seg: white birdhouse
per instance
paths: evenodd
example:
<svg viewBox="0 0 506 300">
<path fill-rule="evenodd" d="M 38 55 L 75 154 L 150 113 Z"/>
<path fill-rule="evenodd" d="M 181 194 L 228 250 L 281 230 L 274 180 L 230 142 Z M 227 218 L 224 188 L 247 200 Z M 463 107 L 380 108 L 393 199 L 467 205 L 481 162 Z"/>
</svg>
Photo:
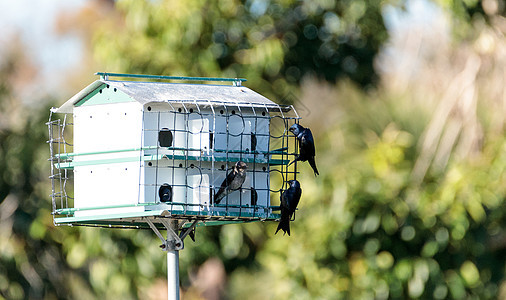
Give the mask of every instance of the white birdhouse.
<svg viewBox="0 0 506 300">
<path fill-rule="evenodd" d="M 288 163 L 294 159 L 297 151 L 295 138 L 287 130 L 291 124 L 298 122 L 299 117 L 292 106 L 282 106 L 241 85 L 242 79 L 221 79 L 97 73 L 101 78 L 83 89 L 60 107 L 51 109 L 49 132 L 53 210 L 55 224 L 136 227 L 147 227 L 144 217 L 167 217 L 188 220 L 204 220 L 207 225 L 259 220 L 273 220 L 279 217 L 276 212 L 280 192 L 289 180 L 296 178 L 296 162 L 288 167 Z M 247 165 L 244 182 L 239 188 L 231 188 L 226 184 L 226 193 L 219 202 L 214 200 L 227 175 L 234 172 L 234 167 L 240 160 Z M 204 84 L 168 83 L 167 80 L 206 82 Z M 111 77 L 129 78 L 129 81 L 108 80 Z M 228 85 L 217 85 L 214 81 L 229 82 Z M 276 202 L 271 206 L 271 198 Z"/>
</svg>

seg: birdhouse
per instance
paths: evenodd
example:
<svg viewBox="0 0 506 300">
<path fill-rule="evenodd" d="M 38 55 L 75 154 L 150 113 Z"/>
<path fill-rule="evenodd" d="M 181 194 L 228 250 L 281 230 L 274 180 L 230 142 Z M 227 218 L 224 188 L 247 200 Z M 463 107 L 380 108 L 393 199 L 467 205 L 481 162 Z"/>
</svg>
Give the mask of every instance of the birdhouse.
<svg viewBox="0 0 506 300">
<path fill-rule="evenodd" d="M 299 118 L 293 106 L 279 105 L 241 84 L 245 79 L 172 77 L 161 76 L 97 73 L 101 78 L 86 87 L 58 108 L 50 109 L 49 132 L 53 212 L 55 224 L 133 227 L 147 227 L 145 219 L 170 218 L 186 220 L 202 220 L 204 225 L 211 225 L 235 222 L 278 219 L 279 196 L 289 180 L 295 179 L 297 163 L 288 166 L 297 154 L 296 139 L 287 131 L 291 124 L 298 123 Z M 243 177 L 235 187 L 228 179 L 240 170 Z M 121 78 L 129 80 L 113 80 L 109 78 Z"/>
</svg>

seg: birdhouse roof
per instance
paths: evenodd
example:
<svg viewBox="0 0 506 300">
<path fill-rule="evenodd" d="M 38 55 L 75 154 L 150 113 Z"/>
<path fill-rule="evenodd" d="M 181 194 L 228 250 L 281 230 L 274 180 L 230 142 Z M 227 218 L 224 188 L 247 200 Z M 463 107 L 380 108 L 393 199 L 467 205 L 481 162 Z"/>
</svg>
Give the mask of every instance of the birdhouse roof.
<svg viewBox="0 0 506 300">
<path fill-rule="evenodd" d="M 60 107 L 53 112 L 62 113 L 71 113 L 75 105 L 87 100 L 86 98 L 94 92 L 108 86 L 122 92 L 142 105 L 154 102 L 189 103 L 220 105 L 266 107 L 271 108 L 279 106 L 267 98 L 244 86 L 205 84 L 172 83 L 162 82 L 130 81 L 121 81 L 100 79 L 94 82 L 82 90 L 67 101 Z"/>
</svg>

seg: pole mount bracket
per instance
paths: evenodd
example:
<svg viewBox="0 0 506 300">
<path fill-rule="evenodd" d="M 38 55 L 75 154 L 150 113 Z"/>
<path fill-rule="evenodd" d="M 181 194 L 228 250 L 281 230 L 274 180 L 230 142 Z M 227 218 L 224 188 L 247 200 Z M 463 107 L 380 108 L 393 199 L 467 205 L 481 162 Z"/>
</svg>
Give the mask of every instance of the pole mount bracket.
<svg viewBox="0 0 506 300">
<path fill-rule="evenodd" d="M 167 230 L 167 239 L 165 239 L 158 229 L 149 218 L 146 217 L 145 220 L 152 230 L 159 238 L 162 242 L 162 245 L 160 245 L 163 251 L 176 251 L 184 249 L 184 243 L 177 233 L 178 229 L 178 221 L 174 220 L 161 219 L 161 222 Z"/>
</svg>

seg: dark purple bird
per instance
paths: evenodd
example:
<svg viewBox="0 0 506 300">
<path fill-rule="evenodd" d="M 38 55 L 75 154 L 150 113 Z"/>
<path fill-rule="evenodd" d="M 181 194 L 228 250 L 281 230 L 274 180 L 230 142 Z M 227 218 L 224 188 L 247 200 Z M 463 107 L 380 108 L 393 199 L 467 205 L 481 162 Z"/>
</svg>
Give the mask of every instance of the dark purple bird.
<svg viewBox="0 0 506 300">
<path fill-rule="evenodd" d="M 319 173 L 316 166 L 315 159 L 315 149 L 314 140 L 310 129 L 302 126 L 298 124 L 293 124 L 289 129 L 296 137 L 299 142 L 299 155 L 295 160 L 290 163 L 290 165 L 296 161 L 308 161 L 314 172 L 315 176 L 320 174 Z"/>
<path fill-rule="evenodd" d="M 288 182 L 290 187 L 281 194 L 280 198 L 281 216 L 279 224 L 275 233 L 276 234 L 280 229 L 284 231 L 284 234 L 288 233 L 290 237 L 290 221 L 295 211 L 300 199 L 302 192 L 300 184 L 297 180 L 292 180 Z"/>
</svg>

